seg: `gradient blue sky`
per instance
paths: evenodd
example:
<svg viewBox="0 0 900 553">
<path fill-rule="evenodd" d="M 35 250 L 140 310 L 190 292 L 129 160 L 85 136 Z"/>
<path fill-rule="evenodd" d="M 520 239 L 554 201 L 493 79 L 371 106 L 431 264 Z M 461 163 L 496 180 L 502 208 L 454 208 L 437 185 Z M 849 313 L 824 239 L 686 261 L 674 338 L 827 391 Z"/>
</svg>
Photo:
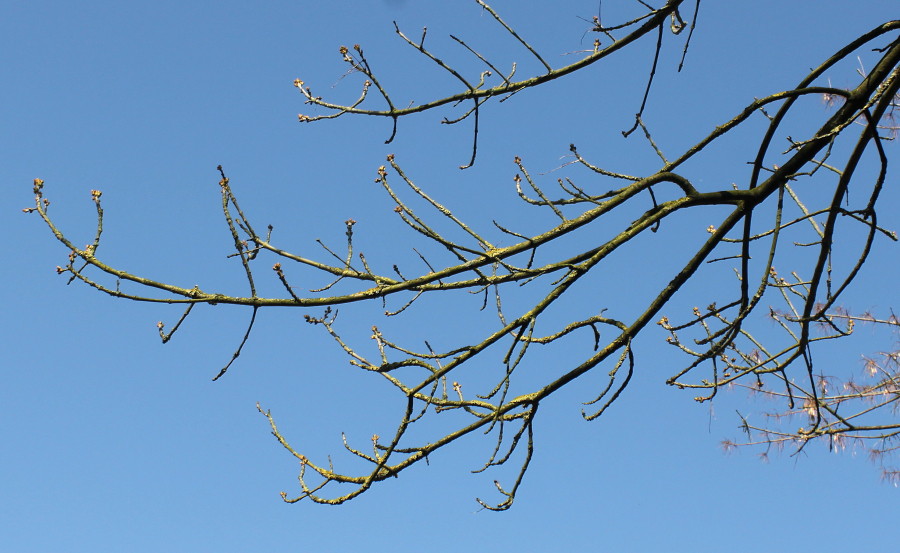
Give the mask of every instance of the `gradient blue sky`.
<svg viewBox="0 0 900 553">
<path fill-rule="evenodd" d="M 295 492 L 296 463 L 275 443 L 254 404 L 270 407 L 288 438 L 311 456 L 343 459 L 339 432 L 363 442 L 374 432 L 389 434 L 398 405 L 374 400 L 383 384 L 354 373 L 330 341 L 293 311 L 263 312 L 256 334 L 225 378 L 209 382 L 240 340 L 247 313 L 232 307 L 200 308 L 171 343 L 160 346 L 155 323 L 176 321 L 178 308 L 118 301 L 66 282 L 52 270 L 67 254 L 36 218 L 19 212 L 32 202 L 31 180 L 42 177 L 59 226 L 86 244 L 94 227 L 89 189 L 102 189 L 106 219 L 103 249 L 109 261 L 131 271 L 186 285 L 243 293 L 240 267 L 225 258 L 232 248 L 219 209 L 216 165 L 223 164 L 245 209 L 260 227 L 272 222 L 283 242 L 310 253 L 316 237 L 340 247 L 346 218 L 356 218 L 359 244 L 369 259 L 410 259 L 411 237 L 397 225 L 390 202 L 371 180 L 391 152 L 421 185 L 482 226 L 495 219 L 528 227 L 550 221 L 515 206 L 512 157 L 519 154 L 535 175 L 563 164 L 571 141 L 590 159 L 640 174 L 655 162 L 637 136 L 621 139 L 639 105 L 654 40 L 647 39 L 605 64 L 483 110 L 478 165 L 464 173 L 454 168 L 468 160 L 471 127 L 438 124 L 451 110 L 404 119 L 394 144 L 383 145 L 391 129 L 386 121 L 352 118 L 302 125 L 295 114 L 312 112 L 291 82 L 299 76 L 317 93 L 346 101 L 358 95 L 359 75 L 345 75 L 337 46 L 359 43 L 399 103 L 422 101 L 456 89 L 452 80 L 425 63 L 393 34 L 392 19 L 414 36 L 427 24 L 430 44 L 444 58 L 478 70 L 447 34 L 463 37 L 505 67 L 518 60 L 520 77 L 535 67 L 472 1 L 218 2 L 9 1 L 0 20 L 2 230 L 9 250 L 2 285 L 4 358 L 0 391 L 0 542 L 14 552 L 377 551 L 392 549 L 527 551 L 823 551 L 883 549 L 897 517 L 898 490 L 882 481 L 863 450 L 834 455 L 817 446 L 802 456 L 775 455 L 763 464 L 752 449 L 725 456 L 719 441 L 737 437 L 734 408 L 748 406 L 740 391 L 717 399 L 712 408 L 662 384 L 674 363 L 659 337 L 646 339 L 633 385 L 609 413 L 592 424 L 581 420 L 580 405 L 594 390 L 566 390 L 544 406 L 537 430 L 538 452 L 513 509 L 501 514 L 480 510 L 473 497 L 493 498 L 491 480 L 512 477 L 508 471 L 474 476 L 491 444 L 473 437 L 342 507 L 281 503 L 279 491 Z M 755 98 L 789 87 L 845 42 L 898 14 L 896 1 L 831 2 L 704 2 L 684 72 L 675 74 L 683 38 L 668 37 L 646 116 L 664 150 L 678 152 Z M 589 22 L 598 2 L 495 2 L 494 7 L 557 66 L 590 46 Z M 882 241 L 847 306 L 882 313 L 900 304 L 896 289 L 897 247 Z M 621 271 L 600 279 L 596 307 L 629 303 L 620 283 L 653 286 L 650 262 L 674 246 L 662 244 L 623 260 Z M 830 355 L 835 364 L 857 369 L 860 354 L 890 347 L 893 338 L 868 330 Z M 724 152 L 693 169 L 699 182 L 740 181 L 747 169 Z M 471 310 L 438 304 L 431 307 L 456 321 L 434 339 L 450 343 L 468 329 Z M 633 2 L 607 0 L 603 14 L 609 24 L 635 8 Z M 375 308 L 348 309 L 341 317 L 365 330 Z M 836 86 L 851 86 L 857 78 L 851 64 L 829 77 Z M 900 228 L 897 211 L 882 210 L 881 223 Z M 900 201 L 894 175 L 885 202 Z M 706 225 L 682 223 L 684 231 L 702 234 Z M 700 281 L 695 292 L 718 285 Z"/>
</svg>

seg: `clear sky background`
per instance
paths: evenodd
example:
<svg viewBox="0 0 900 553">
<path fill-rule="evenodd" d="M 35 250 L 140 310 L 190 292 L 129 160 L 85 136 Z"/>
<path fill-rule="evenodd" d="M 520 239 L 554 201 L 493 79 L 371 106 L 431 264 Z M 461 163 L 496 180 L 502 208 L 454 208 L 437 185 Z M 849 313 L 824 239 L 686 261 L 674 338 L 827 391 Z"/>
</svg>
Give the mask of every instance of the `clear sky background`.
<svg viewBox="0 0 900 553">
<path fill-rule="evenodd" d="M 324 333 L 303 323 L 299 311 L 264 312 L 245 352 L 221 381 L 210 381 L 238 344 L 248 313 L 233 307 L 199 308 L 171 343 L 160 345 L 155 322 L 175 323 L 179 308 L 113 300 L 54 274 L 67 255 L 36 216 L 20 213 L 32 203 L 32 178 L 43 178 L 56 222 L 79 243 L 89 242 L 94 226 L 90 189 L 102 189 L 106 219 L 103 258 L 134 273 L 237 295 L 246 291 L 220 211 L 217 165 L 224 165 L 244 209 L 260 228 L 271 223 L 281 244 L 317 256 L 316 238 L 340 248 L 346 219 L 356 218 L 359 248 L 384 268 L 399 259 L 413 266 L 409 246 L 422 244 L 398 225 L 389 200 L 372 179 L 391 152 L 417 182 L 483 229 L 492 219 L 527 230 L 546 227 L 553 219 L 515 204 L 513 155 L 521 156 L 533 174 L 548 173 L 566 161 L 570 142 L 591 160 L 630 173 L 649 173 L 658 164 L 637 135 L 623 140 L 642 95 L 654 39 L 649 37 L 610 61 L 483 110 L 478 163 L 464 173 L 455 168 L 469 159 L 471 126 L 438 124 L 460 111 L 431 112 L 402 120 L 397 140 L 387 146 L 388 121 L 347 117 L 308 125 L 297 123 L 296 113 L 314 113 L 291 83 L 300 77 L 325 97 L 348 102 L 358 95 L 361 78 L 346 74 L 337 47 L 359 43 L 399 105 L 446 95 L 459 88 L 394 36 L 392 19 L 413 37 L 427 24 L 432 49 L 471 72 L 480 69 L 447 35 L 460 36 L 504 68 L 518 60 L 520 77 L 535 72 L 535 64 L 472 1 L 267 2 L 66 2 L 9 2 L 0 18 L 1 226 L 8 254 L 2 273 L 0 424 L 0 549 L 17 552 L 376 551 L 397 549 L 523 551 L 840 551 L 885 549 L 900 497 L 862 450 L 834 455 L 817 445 L 801 456 L 775 455 L 765 464 L 751 448 L 726 456 L 718 445 L 723 438 L 739 438 L 734 408 L 764 410 L 737 392 L 723 395 L 710 407 L 662 384 L 677 367 L 659 332 L 642 341 L 637 375 L 625 396 L 594 424 L 582 421 L 579 402 L 591 399 L 595 388 L 566 390 L 545 404 L 536 426 L 538 450 L 513 509 L 499 514 L 481 510 L 473 498 L 497 501 L 490 481 L 512 479 L 511 471 L 472 475 L 490 453 L 491 441 L 472 437 L 341 507 L 282 503 L 279 491 L 295 494 L 297 463 L 278 446 L 254 404 L 271 409 L 287 438 L 313 458 L 345 460 L 339 433 L 363 445 L 372 433 L 388 434 L 400 408 L 381 382 L 355 372 Z M 704 2 L 685 68 L 675 73 L 684 38 L 668 36 L 646 117 L 662 148 L 675 154 L 756 98 L 790 87 L 851 38 L 898 15 L 896 1 Z M 592 43 L 589 22 L 598 2 L 569 0 L 561 2 L 496 2 L 493 6 L 557 67 Z M 653 264 L 680 246 L 666 228 L 573 303 L 627 309 L 631 298 L 667 275 Z M 402 340 L 425 336 L 449 346 L 482 322 L 475 303 L 460 306 L 435 300 L 411 319 L 417 328 L 384 321 Z M 882 314 L 900 305 L 896 289 L 897 247 L 883 240 L 845 305 Z M 740 181 L 748 174 L 740 141 L 692 168 L 698 184 Z M 829 370 L 855 372 L 861 354 L 891 348 L 893 337 L 868 330 L 828 353 Z M 341 309 L 349 333 L 363 343 L 380 306 Z M 603 15 L 609 25 L 636 11 L 635 2 L 606 0 Z M 720 283 L 706 280 L 685 291 L 682 307 L 705 301 Z M 672 222 L 682 238 L 701 237 L 711 220 Z M 853 86 L 858 79 L 851 63 L 828 77 L 837 86 Z M 592 177 L 571 167 L 542 177 L 572 176 L 588 183 Z M 881 223 L 900 228 L 897 210 L 881 209 Z M 884 205 L 900 201 L 893 172 Z M 822 121 L 826 107 L 809 103 L 811 121 Z M 542 363 L 567 365 L 565 355 Z M 275 294 L 277 280 L 262 286 Z"/>
</svg>

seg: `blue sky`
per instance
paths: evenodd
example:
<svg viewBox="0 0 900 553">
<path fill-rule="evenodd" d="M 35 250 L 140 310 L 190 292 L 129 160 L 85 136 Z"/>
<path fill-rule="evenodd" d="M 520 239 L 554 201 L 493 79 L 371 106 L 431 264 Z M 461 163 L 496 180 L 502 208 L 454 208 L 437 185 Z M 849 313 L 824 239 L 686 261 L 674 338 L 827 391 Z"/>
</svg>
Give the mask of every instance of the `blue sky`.
<svg viewBox="0 0 900 553">
<path fill-rule="evenodd" d="M 354 372 L 331 341 L 292 310 L 265 312 L 243 354 L 222 380 L 210 381 L 240 340 L 248 313 L 233 307 L 198 308 L 171 343 L 160 345 L 155 322 L 175 323 L 178 308 L 112 300 L 54 274 L 67 254 L 36 218 L 19 212 L 32 202 L 31 179 L 43 178 L 56 222 L 79 243 L 88 243 L 94 228 L 90 189 L 103 190 L 106 258 L 127 270 L 184 285 L 244 294 L 245 289 L 220 212 L 216 166 L 222 163 L 246 212 L 295 250 L 319 256 L 315 238 L 340 248 L 346 219 L 357 219 L 358 246 L 379 263 L 415 263 L 409 247 L 423 244 L 399 225 L 386 195 L 372 182 L 389 152 L 422 185 L 466 219 L 488 227 L 491 219 L 528 229 L 545 228 L 553 220 L 515 204 L 513 156 L 521 156 L 533 175 L 548 173 L 563 163 L 571 142 L 589 159 L 635 173 L 651 171 L 656 161 L 639 138 L 621 139 L 640 103 L 654 41 L 645 39 L 609 62 L 483 109 L 477 166 L 460 173 L 469 155 L 471 126 L 438 124 L 453 108 L 404 119 L 392 145 L 388 121 L 356 118 L 300 125 L 296 113 L 314 113 L 291 83 L 301 77 L 320 95 L 346 101 L 358 95 L 360 77 L 346 74 L 337 47 L 359 43 L 399 103 L 419 102 L 458 90 L 452 81 L 424 62 L 394 34 L 392 20 L 416 37 L 426 24 L 431 48 L 474 72 L 479 69 L 446 35 L 454 33 L 524 76 L 536 67 L 473 2 L 395 1 L 365 2 L 59 2 L 11 2 L 0 21 L 0 75 L 2 227 L 10 254 L 3 272 L 3 343 L 0 431 L 0 518 L 5 549 L 18 552 L 145 551 L 347 551 L 421 547 L 437 552 L 473 548 L 498 550 L 655 551 L 863 550 L 884 545 L 883 529 L 894 523 L 898 490 L 882 481 L 863 449 L 834 455 L 817 446 L 797 457 L 774 455 L 764 464 L 750 448 L 725 456 L 718 443 L 737 436 L 735 408 L 761 410 L 736 391 L 705 406 L 662 384 L 677 362 L 656 334 L 641 343 L 638 373 L 625 396 L 594 424 L 582 421 L 579 403 L 591 399 L 596 381 L 547 401 L 536 427 L 538 450 L 513 509 L 500 515 L 478 509 L 474 497 L 493 499 L 491 480 L 512 478 L 512 472 L 472 475 L 490 453 L 491 441 L 473 437 L 341 507 L 281 503 L 279 491 L 296 492 L 296 464 L 276 443 L 254 404 L 270 408 L 287 437 L 312 457 L 342 459 L 340 433 L 364 443 L 373 432 L 388 434 L 400 408 L 380 382 Z M 897 14 L 895 1 L 858 2 L 850 11 L 844 2 L 705 2 L 683 72 L 675 72 L 684 37 L 669 36 L 645 117 L 662 147 L 675 154 L 755 98 L 789 87 L 841 45 Z M 496 2 L 493 6 L 557 67 L 590 46 L 593 35 L 584 36 L 597 2 Z M 597 289 L 569 304 L 626 309 L 667 273 L 653 269 L 680 249 L 662 232 L 595 281 Z M 476 319 L 477 303 L 434 302 L 411 321 L 375 321 L 403 340 L 425 337 L 448 346 L 491 321 Z M 846 302 L 848 308 L 884 313 L 900 304 L 894 283 L 898 247 L 883 241 Z M 690 170 L 697 183 L 738 182 L 748 174 L 738 139 Z M 822 355 L 839 371 L 858 369 L 860 354 L 890 348 L 892 337 L 865 328 L 858 338 Z M 381 306 L 342 307 L 348 334 L 363 342 Z M 719 282 L 699 281 L 679 298 L 685 314 Z M 673 221 L 685 242 L 703 235 L 709 221 Z M 610 23 L 634 10 L 633 2 L 606 0 L 603 17 Z M 828 76 L 836 86 L 853 86 L 855 64 Z M 564 355 L 540 358 L 536 371 L 567 365 Z M 881 224 L 900 229 L 897 210 L 881 209 Z M 570 167 L 542 177 L 572 176 L 588 182 L 590 176 Z M 803 116 L 820 122 L 826 107 L 810 103 Z M 900 201 L 894 176 L 885 193 L 885 206 Z M 450 324 L 431 328 L 434 312 Z M 279 284 L 273 278 L 262 289 L 275 293 Z"/>
</svg>

